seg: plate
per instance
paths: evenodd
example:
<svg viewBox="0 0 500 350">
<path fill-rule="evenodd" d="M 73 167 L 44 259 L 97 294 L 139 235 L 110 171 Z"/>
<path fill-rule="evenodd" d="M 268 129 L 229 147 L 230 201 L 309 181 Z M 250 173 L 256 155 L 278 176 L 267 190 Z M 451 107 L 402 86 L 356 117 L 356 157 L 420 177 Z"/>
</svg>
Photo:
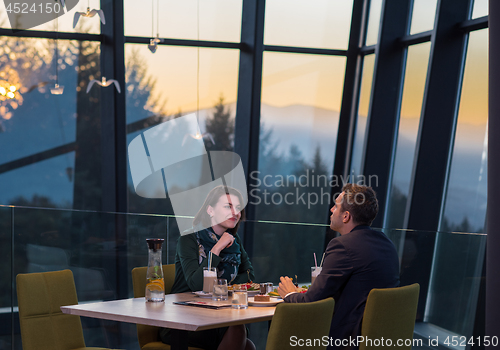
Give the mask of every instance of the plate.
<svg viewBox="0 0 500 350">
<path fill-rule="evenodd" d="M 247 291 L 247 295 L 250 296 L 256 296 L 254 295 L 260 294 L 260 291 L 256 290 L 251 290 L 253 291 Z M 229 290 L 229 294 L 232 295 L 230 294 L 234 291 L 233 290 Z"/>
<path fill-rule="evenodd" d="M 202 298 L 210 298 L 212 297 L 212 293 L 201 291 L 197 291 L 195 292 L 191 292 L 194 294 Z"/>
<path fill-rule="evenodd" d="M 248 297 L 248 304 L 251 306 L 274 306 L 278 304 L 283 302 L 283 299 L 273 298 L 270 299 L 270 301 L 254 301 L 254 297 Z"/>
<path fill-rule="evenodd" d="M 255 290 L 251 290 L 253 291 L 247 291 L 248 296 L 251 297 L 249 296 L 254 296 L 261 293 L 259 292 L 261 291 Z"/>
</svg>

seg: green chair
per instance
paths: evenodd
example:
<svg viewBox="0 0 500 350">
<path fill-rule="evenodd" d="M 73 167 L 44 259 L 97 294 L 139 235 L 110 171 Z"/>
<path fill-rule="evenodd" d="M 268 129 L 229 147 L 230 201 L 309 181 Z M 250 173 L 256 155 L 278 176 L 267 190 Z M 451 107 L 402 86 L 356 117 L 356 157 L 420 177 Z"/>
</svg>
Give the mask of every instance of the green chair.
<svg viewBox="0 0 500 350">
<path fill-rule="evenodd" d="M 78 304 L 76 290 L 73 275 L 70 270 L 63 270 L 50 272 L 19 274 L 16 277 L 21 335 L 23 350 L 78 350 L 89 349 L 97 350 L 106 348 L 86 347 L 81 322 L 79 316 L 65 314 L 60 310 L 61 306 Z"/>
<path fill-rule="evenodd" d="M 359 350 L 380 350 L 381 345 L 375 343 L 384 337 L 384 344 L 401 349 L 411 349 L 411 343 L 397 345 L 397 340 L 409 340 L 413 339 L 413 334 L 417 309 L 420 285 L 416 283 L 411 285 L 397 288 L 376 289 L 371 290 L 368 296 L 364 313 L 362 324 L 361 336 L 370 341 L 365 341 L 359 344 Z"/>
<path fill-rule="evenodd" d="M 277 306 L 270 327 L 266 346 L 266 350 L 283 350 L 300 348 L 300 346 L 293 346 L 293 339 L 320 339 L 325 336 L 329 335 L 335 302 L 332 297 L 319 301 L 307 303 L 282 303 Z M 318 342 L 307 347 L 307 349 L 315 350 L 326 349 L 326 346 Z"/>
<path fill-rule="evenodd" d="M 159 327 L 143 325 L 137 324 L 137 334 L 139 343 L 141 350 L 170 350 L 170 345 L 162 343 L 159 337 Z M 134 297 L 144 297 L 145 295 L 147 267 L 137 267 L 132 270 L 132 277 Z M 175 278 L 175 264 L 162 265 L 164 277 L 165 294 L 169 294 L 173 285 Z M 189 347 L 190 350 L 203 350 L 195 347 Z"/>
</svg>

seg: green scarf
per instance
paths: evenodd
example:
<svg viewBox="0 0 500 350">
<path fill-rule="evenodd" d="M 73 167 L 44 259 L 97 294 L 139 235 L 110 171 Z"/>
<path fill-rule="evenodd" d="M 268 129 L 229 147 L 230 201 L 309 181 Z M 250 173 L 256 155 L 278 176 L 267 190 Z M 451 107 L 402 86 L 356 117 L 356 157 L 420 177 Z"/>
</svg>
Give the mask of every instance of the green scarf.
<svg viewBox="0 0 500 350">
<path fill-rule="evenodd" d="M 240 246 L 235 240 L 232 245 L 222 250 L 219 255 L 222 260 L 217 267 L 218 273 L 218 278 L 223 278 L 227 280 L 229 285 L 238 275 L 238 270 L 241 263 L 241 251 Z M 199 249 L 199 265 L 209 256 L 209 252 L 218 241 L 219 240 L 219 236 L 215 234 L 212 228 L 199 230 L 195 233 L 197 238 Z"/>
</svg>

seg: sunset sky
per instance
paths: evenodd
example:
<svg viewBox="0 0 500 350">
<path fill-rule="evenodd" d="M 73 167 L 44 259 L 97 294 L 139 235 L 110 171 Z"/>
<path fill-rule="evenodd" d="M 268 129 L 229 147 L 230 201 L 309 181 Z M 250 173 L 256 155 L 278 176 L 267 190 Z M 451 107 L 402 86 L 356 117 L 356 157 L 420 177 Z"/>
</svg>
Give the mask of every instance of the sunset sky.
<svg viewBox="0 0 500 350">
<path fill-rule="evenodd" d="M 284 106 L 296 104 L 310 105 L 339 111 L 343 84 L 345 61 L 344 57 L 332 57 L 317 55 L 264 53 L 262 97 L 263 102 L 274 106 Z M 352 1 L 340 0 L 267 0 L 266 5 L 265 43 L 275 45 L 344 49 L 347 47 Z M 197 48 L 160 46 L 154 55 L 143 45 L 126 44 L 126 59 L 135 47 L 148 66 L 148 74 L 156 79 L 156 93 L 162 95 L 167 101 L 167 108 L 170 112 L 195 110 L 197 103 Z M 150 36 L 159 32 L 160 37 L 198 39 L 197 0 L 156 0 L 142 2 L 125 0 L 125 34 L 131 36 Z M 238 50 L 218 49 L 199 49 L 200 77 L 199 82 L 200 108 L 212 107 L 222 93 L 229 104 L 236 100 L 239 56 Z M 460 111 L 461 120 L 476 124 L 486 123 L 487 113 L 487 29 L 473 34 L 469 46 L 465 90 L 468 98 L 463 101 Z M 199 0 L 199 40 L 206 40 L 239 42 L 240 34 L 242 1 L 230 0 Z M 420 81 L 406 87 L 403 117 L 415 117 L 419 115 L 422 98 L 421 90 L 425 80 L 420 77 L 425 74 L 430 50 L 414 48 L 411 53 L 412 69 L 408 70 L 407 81 Z M 76 30 L 71 27 L 75 11 L 85 11 L 88 3 L 91 8 L 99 8 L 99 0 L 79 1 L 75 9 L 60 17 L 58 21 L 59 30 L 69 32 L 90 28 L 90 33 L 99 33 L 99 17 L 81 18 Z M 415 0 L 411 33 L 432 29 L 433 15 L 437 0 Z M 487 0 L 476 0 L 473 17 L 487 15 Z M 1 1 L 0 8 L 0 21 L 3 27 L 10 27 Z M 372 30 L 367 40 L 376 40 L 377 23 L 368 25 Z M 54 30 L 55 23 L 47 23 L 32 29 L 43 30 Z M 381 0 L 373 0 L 373 7 L 380 6 Z M 362 94 L 362 98 L 369 98 L 368 94 Z M 380 13 L 380 9 L 374 9 L 375 14 Z"/>
</svg>

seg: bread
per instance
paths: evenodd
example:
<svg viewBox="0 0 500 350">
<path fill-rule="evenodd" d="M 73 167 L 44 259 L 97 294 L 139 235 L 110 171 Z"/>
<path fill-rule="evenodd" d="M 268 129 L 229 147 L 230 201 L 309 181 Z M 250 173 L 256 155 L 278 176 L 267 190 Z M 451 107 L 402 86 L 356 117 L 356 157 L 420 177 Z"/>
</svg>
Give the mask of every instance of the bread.
<svg viewBox="0 0 500 350">
<path fill-rule="evenodd" d="M 265 302 L 269 302 L 270 300 L 270 296 L 268 295 L 255 295 L 254 297 L 254 301 Z"/>
</svg>

